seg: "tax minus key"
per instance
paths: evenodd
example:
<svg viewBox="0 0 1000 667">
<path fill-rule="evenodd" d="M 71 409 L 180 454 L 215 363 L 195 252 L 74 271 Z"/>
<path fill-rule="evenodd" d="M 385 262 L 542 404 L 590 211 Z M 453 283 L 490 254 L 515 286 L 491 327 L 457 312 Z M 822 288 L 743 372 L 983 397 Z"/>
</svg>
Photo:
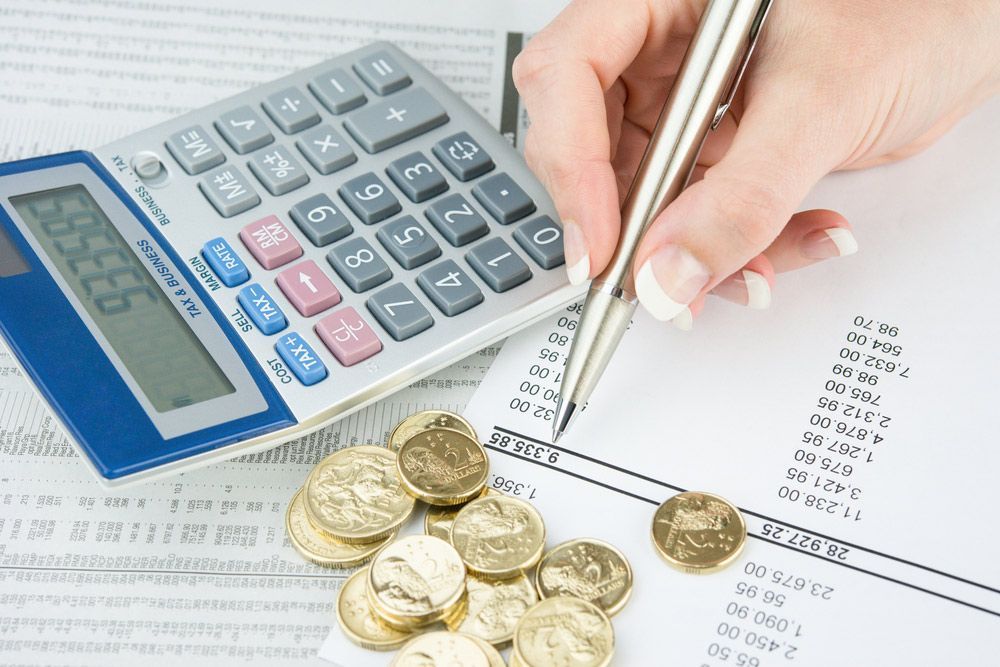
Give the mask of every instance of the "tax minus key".
<svg viewBox="0 0 1000 667">
<path fill-rule="evenodd" d="M 244 283 L 249 279 L 250 274 L 246 265 L 225 239 L 219 237 L 209 241 L 204 245 L 201 253 L 208 264 L 225 286 L 232 287 Z"/>
</svg>

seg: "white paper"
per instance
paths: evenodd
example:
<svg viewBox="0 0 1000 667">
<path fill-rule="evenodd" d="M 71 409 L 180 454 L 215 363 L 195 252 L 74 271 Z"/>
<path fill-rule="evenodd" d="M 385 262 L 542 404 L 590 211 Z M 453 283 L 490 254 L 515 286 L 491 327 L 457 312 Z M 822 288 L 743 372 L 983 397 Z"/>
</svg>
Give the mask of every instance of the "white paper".
<svg viewBox="0 0 1000 667">
<path fill-rule="evenodd" d="M 496 485 L 516 484 L 515 494 L 531 498 L 546 518 L 551 544 L 582 535 L 600 536 L 623 549 L 635 568 L 635 597 L 615 621 L 618 665 L 946 665 L 995 663 L 1000 649 L 1000 539 L 996 533 L 1000 461 L 994 419 L 1000 379 L 995 250 L 999 243 L 1000 100 L 993 100 L 921 156 L 887 167 L 825 178 L 805 206 L 835 208 L 854 223 L 860 254 L 778 277 L 771 312 L 754 312 L 714 300 L 689 334 L 639 315 L 587 408 L 557 448 L 550 446 L 552 395 L 565 359 L 574 312 L 570 309 L 509 340 L 466 411 L 490 450 Z M 716 492 L 744 509 L 750 535 L 745 552 L 728 570 L 702 578 L 678 573 L 659 561 L 649 537 L 654 506 L 682 488 Z M 805 483 L 790 480 L 805 471 Z"/>
<path fill-rule="evenodd" d="M 272 450 L 123 492 L 103 492 L 9 361 L 0 353 L 0 665 L 122 665 L 321 664 L 315 653 L 334 622 L 332 603 L 346 573 L 311 566 L 296 555 L 285 537 L 284 514 L 288 500 L 317 460 L 342 445 L 384 442 L 391 427 L 410 412 L 433 406 L 461 411 L 495 353 L 487 349 L 320 432 Z M 521 24 L 536 28 L 552 10 L 551 4 L 484 5 L 471 12 L 463 2 L 270 3 L 265 1 L 145 2 L 50 0 L 6 0 L 0 8 L 0 161 L 76 148 L 90 148 L 378 38 L 393 40 L 421 60 L 496 125 L 504 93 L 506 29 Z"/>
</svg>

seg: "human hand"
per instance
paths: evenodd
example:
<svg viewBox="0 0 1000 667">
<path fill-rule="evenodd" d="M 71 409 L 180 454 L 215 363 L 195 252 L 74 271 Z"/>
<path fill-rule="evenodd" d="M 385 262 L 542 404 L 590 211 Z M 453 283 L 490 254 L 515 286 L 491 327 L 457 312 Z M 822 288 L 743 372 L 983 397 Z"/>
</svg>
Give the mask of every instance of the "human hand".
<svg viewBox="0 0 1000 667">
<path fill-rule="evenodd" d="M 911 155 L 933 142 L 963 115 L 1000 89 L 1000 4 L 994 0 L 915 1 L 911 0 L 776 0 L 730 112 L 705 144 L 691 185 L 656 218 L 638 248 L 633 269 L 639 301 L 655 316 L 687 329 L 709 293 L 756 308 L 767 307 L 775 274 L 857 251 L 857 244 L 846 219 L 831 210 L 794 211 L 814 184 L 830 171 L 876 165 Z M 514 79 L 532 120 L 524 148 L 528 163 L 547 187 L 563 220 L 567 271 L 575 285 L 599 274 L 614 252 L 620 225 L 620 206 L 707 0 L 575 0 L 525 48 L 514 63 Z"/>
</svg>

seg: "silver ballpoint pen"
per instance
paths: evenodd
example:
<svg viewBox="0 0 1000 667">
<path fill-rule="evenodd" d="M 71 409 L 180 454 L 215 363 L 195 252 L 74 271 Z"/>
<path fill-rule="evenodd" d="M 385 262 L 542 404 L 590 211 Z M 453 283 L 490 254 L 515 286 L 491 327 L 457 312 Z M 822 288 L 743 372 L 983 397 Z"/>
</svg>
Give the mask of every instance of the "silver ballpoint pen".
<svg viewBox="0 0 1000 667">
<path fill-rule="evenodd" d="M 566 363 L 553 425 L 553 443 L 558 440 L 584 406 L 618 346 L 637 305 L 632 273 L 634 254 L 648 226 L 663 209 L 679 195 L 686 185 L 708 132 L 716 127 L 728 109 L 747 64 L 771 4 L 771 0 L 709 0 L 682 63 L 621 209 L 621 229 L 617 247 L 607 267 L 591 283 Z"/>
</svg>

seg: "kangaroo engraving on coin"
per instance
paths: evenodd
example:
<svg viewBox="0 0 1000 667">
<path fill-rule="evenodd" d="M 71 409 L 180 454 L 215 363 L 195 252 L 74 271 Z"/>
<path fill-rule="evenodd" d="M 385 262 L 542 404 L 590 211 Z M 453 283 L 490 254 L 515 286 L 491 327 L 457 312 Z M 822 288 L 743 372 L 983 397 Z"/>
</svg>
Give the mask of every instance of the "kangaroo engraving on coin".
<svg viewBox="0 0 1000 667">
<path fill-rule="evenodd" d="M 676 495 L 664 502 L 655 512 L 652 530 L 654 544 L 663 559 L 669 564 L 690 573 L 699 573 L 715 571 L 734 561 L 743 548 L 746 538 L 746 525 L 738 509 L 723 498 L 708 493 L 685 492 Z"/>
</svg>

